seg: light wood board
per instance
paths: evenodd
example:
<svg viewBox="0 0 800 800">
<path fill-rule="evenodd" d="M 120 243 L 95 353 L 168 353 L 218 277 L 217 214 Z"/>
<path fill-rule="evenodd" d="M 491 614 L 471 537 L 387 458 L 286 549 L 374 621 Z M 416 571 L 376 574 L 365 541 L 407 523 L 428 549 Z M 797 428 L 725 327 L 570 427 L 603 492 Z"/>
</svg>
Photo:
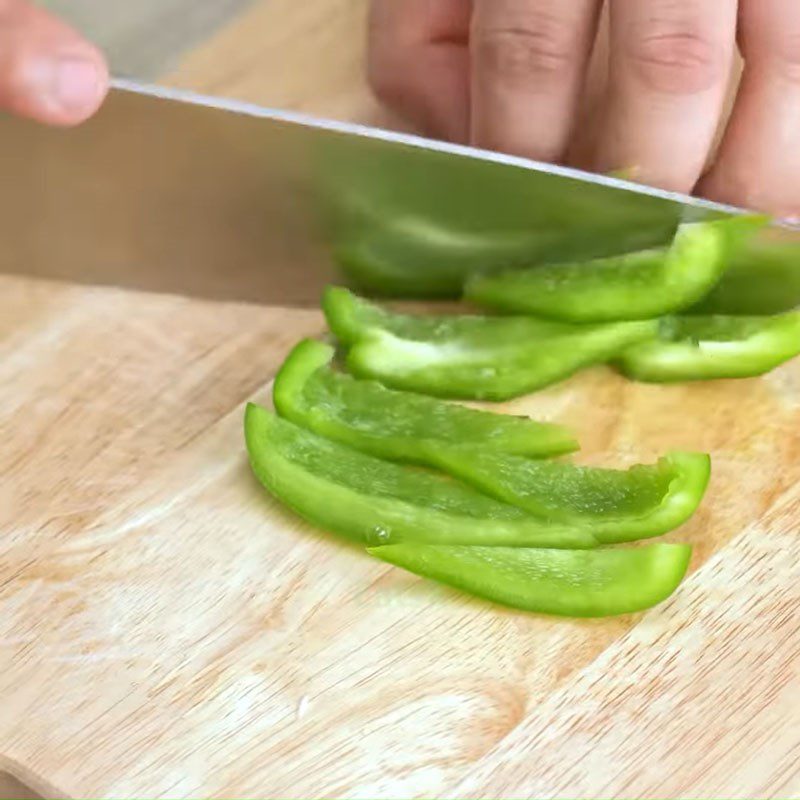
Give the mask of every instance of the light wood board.
<svg viewBox="0 0 800 800">
<path fill-rule="evenodd" d="M 587 462 L 619 465 L 651 458 L 672 447 L 708 449 L 714 456 L 714 475 L 707 501 L 694 521 L 671 537 L 696 544 L 691 576 L 671 601 L 648 613 L 611 621 L 562 621 L 499 610 L 389 568 L 301 523 L 266 496 L 248 473 L 241 437 L 242 402 L 248 397 L 264 400 L 275 367 L 296 338 L 323 330 L 318 314 L 79 288 L 8 278 L 0 280 L 0 418 L 4 471 L 0 502 L 0 737 L 4 765 L 33 785 L 59 795 L 107 797 L 293 797 L 794 795 L 800 790 L 798 677 L 800 562 L 797 527 L 800 504 L 800 364 L 786 366 L 764 379 L 673 387 L 637 386 L 601 368 L 505 408 L 565 422 L 579 431 Z"/>
<path fill-rule="evenodd" d="M 241 437 L 242 402 L 266 397 L 274 369 L 297 338 L 323 330 L 319 314 L 0 278 L 0 763 L 31 786 L 54 796 L 232 797 L 800 796 L 800 629 L 795 620 L 800 594 L 800 364 L 788 365 L 764 379 L 673 387 L 637 386 L 601 368 L 505 408 L 571 423 L 581 436 L 586 462 L 619 465 L 653 458 L 669 448 L 709 449 L 715 473 L 706 502 L 694 521 L 670 537 L 696 544 L 691 575 L 671 601 L 645 614 L 611 621 L 561 621 L 500 610 L 391 569 L 303 524 L 266 497 L 247 471 Z M 363 2 L 332 0 L 304 3 L 262 2 L 186 63 L 172 80 L 194 88 L 348 118 L 368 118 L 375 112 L 361 77 Z M 316 59 L 298 62 L 294 49 L 298 31 L 315 43 Z M 293 75 L 297 85 L 279 94 Z"/>
</svg>

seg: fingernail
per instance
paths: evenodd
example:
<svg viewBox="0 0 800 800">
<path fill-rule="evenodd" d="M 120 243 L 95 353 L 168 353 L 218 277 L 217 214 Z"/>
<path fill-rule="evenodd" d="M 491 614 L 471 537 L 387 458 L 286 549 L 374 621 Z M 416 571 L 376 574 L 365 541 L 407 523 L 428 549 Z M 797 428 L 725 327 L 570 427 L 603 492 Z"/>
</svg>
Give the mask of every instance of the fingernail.
<svg viewBox="0 0 800 800">
<path fill-rule="evenodd" d="M 96 105 L 102 87 L 102 76 L 95 60 L 72 56 L 59 58 L 53 63 L 51 84 L 49 90 L 51 103 L 57 106 L 65 112 L 74 113 L 80 113 Z"/>
</svg>

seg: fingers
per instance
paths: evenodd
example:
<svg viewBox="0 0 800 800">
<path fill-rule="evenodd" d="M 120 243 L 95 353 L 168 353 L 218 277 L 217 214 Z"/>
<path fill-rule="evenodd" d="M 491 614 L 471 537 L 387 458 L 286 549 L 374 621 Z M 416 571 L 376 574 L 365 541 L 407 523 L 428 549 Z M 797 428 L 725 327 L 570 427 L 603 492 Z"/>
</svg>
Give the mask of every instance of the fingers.
<svg viewBox="0 0 800 800">
<path fill-rule="evenodd" d="M 473 143 L 482 147 L 546 161 L 562 161 L 567 150 L 594 36 L 601 2 L 594 0 L 475 0 L 471 33 L 472 105 L 471 135 Z"/>
<path fill-rule="evenodd" d="M 83 121 L 97 110 L 107 91 L 108 72 L 102 55 L 70 28 L 42 10 L 20 0 L 0 0 L 0 109 L 55 125 L 72 125 Z"/>
<path fill-rule="evenodd" d="M 638 181 L 675 191 L 690 192 L 699 178 L 712 143 L 722 109 L 735 46 L 737 0 L 610 0 L 611 35 L 609 91 L 593 165 L 600 172 L 630 171 Z"/>
<path fill-rule="evenodd" d="M 745 68 L 731 118 L 712 170 L 700 187 L 701 193 L 725 202 L 767 211 L 783 217 L 800 217 L 800 5 L 794 0 L 740 0 L 740 45 L 745 62 Z"/>
<path fill-rule="evenodd" d="M 467 141 L 469 114 L 469 84 L 468 41 L 471 0 L 372 0 L 368 52 L 368 76 L 374 91 L 383 102 L 413 123 L 425 134 L 460 142 Z"/>
</svg>

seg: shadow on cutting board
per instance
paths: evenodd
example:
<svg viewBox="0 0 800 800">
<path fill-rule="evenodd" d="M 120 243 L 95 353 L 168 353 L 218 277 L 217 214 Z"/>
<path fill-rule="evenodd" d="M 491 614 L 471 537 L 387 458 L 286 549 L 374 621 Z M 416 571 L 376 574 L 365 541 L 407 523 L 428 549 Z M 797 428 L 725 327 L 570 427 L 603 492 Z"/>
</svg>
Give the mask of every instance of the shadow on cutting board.
<svg viewBox="0 0 800 800">
<path fill-rule="evenodd" d="M 40 800 L 41 796 L 37 794 L 6 773 L 0 772 L 0 800 Z"/>
</svg>

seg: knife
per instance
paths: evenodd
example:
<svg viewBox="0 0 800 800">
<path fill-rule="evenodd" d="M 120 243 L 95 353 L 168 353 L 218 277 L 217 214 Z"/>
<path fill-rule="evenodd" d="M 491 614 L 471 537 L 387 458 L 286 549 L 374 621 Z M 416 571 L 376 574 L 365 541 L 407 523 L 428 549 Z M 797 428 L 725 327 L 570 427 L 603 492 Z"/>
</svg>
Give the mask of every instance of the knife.
<svg viewBox="0 0 800 800">
<path fill-rule="evenodd" d="M 621 180 L 461 146 L 115 78 L 108 99 L 96 117 L 76 129 L 54 130 L 5 115 L 0 118 L 0 272 L 267 304 L 316 305 L 322 286 L 332 281 L 350 284 L 369 294 L 449 297 L 457 294 L 465 273 L 622 252 L 667 242 L 680 222 L 740 213 L 738 209 Z"/>
</svg>

